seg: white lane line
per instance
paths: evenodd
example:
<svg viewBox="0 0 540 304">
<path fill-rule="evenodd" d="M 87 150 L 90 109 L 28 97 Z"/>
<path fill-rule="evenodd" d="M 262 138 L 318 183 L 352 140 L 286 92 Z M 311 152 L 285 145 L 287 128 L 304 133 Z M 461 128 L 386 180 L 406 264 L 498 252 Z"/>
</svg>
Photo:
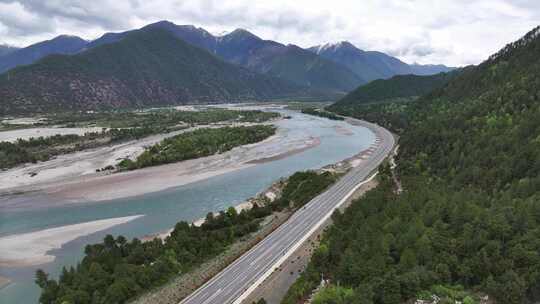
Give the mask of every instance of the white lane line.
<svg viewBox="0 0 540 304">
<path fill-rule="evenodd" d="M 213 299 L 220 293 L 221 293 L 222 289 L 221 288 L 219 289 L 210 297 L 203 302 L 202 303 L 202 304 L 206 304 L 207 303 Z"/>
</svg>

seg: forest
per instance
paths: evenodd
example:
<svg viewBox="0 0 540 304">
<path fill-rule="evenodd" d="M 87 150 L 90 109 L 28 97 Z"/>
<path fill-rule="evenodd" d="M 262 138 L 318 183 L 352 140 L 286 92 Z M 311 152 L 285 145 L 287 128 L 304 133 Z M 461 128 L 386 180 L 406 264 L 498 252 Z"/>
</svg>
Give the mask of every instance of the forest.
<svg viewBox="0 0 540 304">
<path fill-rule="evenodd" d="M 215 109 L 198 111 L 158 110 L 140 113 L 134 112 L 121 112 L 117 113 L 111 112 L 85 113 L 60 113 L 46 117 L 45 121 L 33 126 L 92 127 L 99 127 L 103 128 L 101 132 L 88 132 L 83 135 L 56 135 L 48 137 L 40 137 L 24 140 L 20 139 L 14 142 L 0 142 L 0 169 L 8 169 L 21 164 L 48 160 L 57 155 L 72 153 L 77 151 L 139 139 L 158 133 L 166 133 L 187 128 L 191 126 L 221 123 L 243 122 L 260 123 L 279 117 L 278 113 L 271 112 Z"/>
<path fill-rule="evenodd" d="M 184 222 L 177 223 L 171 235 L 163 241 L 157 238 L 146 243 L 136 239 L 129 241 L 124 237 L 107 235 L 102 243 L 86 246 L 84 259 L 75 267 L 64 268 L 58 279 L 53 279 L 41 269 L 36 272 L 36 282 L 42 290 L 39 303 L 46 304 L 74 303 L 79 304 L 109 304 L 124 303 L 147 291 L 164 284 L 174 277 L 186 273 L 223 252 L 234 242 L 259 229 L 260 222 L 276 210 L 288 209 L 292 212 L 326 189 L 337 177 L 333 174 L 309 171 L 293 173 L 284 183 L 281 196 L 276 200 L 260 206 L 256 204 L 250 210 L 243 210 L 239 213 L 232 207 L 216 215 L 208 213 L 205 221 L 200 227 Z"/>
<path fill-rule="evenodd" d="M 394 193 L 388 170 L 382 170 L 379 186 L 354 203 L 342 214 L 336 212 L 333 216 L 334 225 L 328 230 L 307 269 L 289 291 L 283 303 L 294 303 L 309 296 L 323 276 L 329 283 L 318 296 L 322 300 L 316 303 L 362 303 L 397 304 L 435 294 L 448 303 L 458 300 L 464 303 L 477 303 L 480 295 L 487 295 L 497 303 L 530 303 L 540 300 L 540 60 L 537 55 L 540 51 L 540 40 L 535 30 L 511 44 L 478 66 L 464 70 L 446 85 L 406 105 L 401 104 L 368 106 L 352 105 L 330 107 L 335 111 L 378 122 L 400 135 L 397 172 L 405 190 L 399 195 Z"/>
<path fill-rule="evenodd" d="M 180 134 L 163 140 L 159 143 L 148 148 L 133 161 L 129 159 L 125 159 L 118 164 L 119 169 L 124 170 L 133 170 L 146 167 L 176 162 L 191 159 L 208 156 L 225 152 L 242 145 L 254 143 L 261 141 L 275 134 L 275 127 L 267 125 L 258 125 L 254 126 L 249 126 L 213 128 L 205 128 Z"/>
</svg>

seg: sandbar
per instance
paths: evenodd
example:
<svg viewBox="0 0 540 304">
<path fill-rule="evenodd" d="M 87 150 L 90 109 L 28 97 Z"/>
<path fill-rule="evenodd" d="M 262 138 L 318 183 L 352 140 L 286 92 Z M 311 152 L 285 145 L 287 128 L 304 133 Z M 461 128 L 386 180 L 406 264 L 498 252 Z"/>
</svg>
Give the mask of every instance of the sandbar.
<svg viewBox="0 0 540 304">
<path fill-rule="evenodd" d="M 227 152 L 210 156 L 181 162 L 120 173 L 96 172 L 96 170 L 110 164 L 114 164 L 124 157 L 133 158 L 142 152 L 145 147 L 159 141 L 171 134 L 152 136 L 139 141 L 61 156 L 49 161 L 27 165 L 0 172 L 0 194 L 8 198 L 14 194 L 37 193 L 47 196 L 55 205 L 60 204 L 64 205 L 82 202 L 101 201 L 130 197 L 163 190 L 195 182 L 223 174 L 253 166 L 257 163 L 282 158 L 292 154 L 299 153 L 315 146 L 319 143 L 319 138 L 295 138 L 288 135 L 288 130 L 278 127 L 277 134 L 257 143 L 237 147 Z M 12 207 L 9 203 L 4 203 L 0 208 L 8 209 Z M 46 206 L 28 206 L 29 208 Z"/>
<path fill-rule="evenodd" d="M 25 267 L 39 265 L 54 261 L 55 256 L 47 254 L 51 250 L 60 248 L 64 244 L 83 236 L 107 229 L 117 225 L 123 224 L 143 216 L 144 215 L 129 216 L 99 220 L 46 229 L 34 232 L 10 235 L 4 237 L 0 237 L 0 267 Z"/>
</svg>

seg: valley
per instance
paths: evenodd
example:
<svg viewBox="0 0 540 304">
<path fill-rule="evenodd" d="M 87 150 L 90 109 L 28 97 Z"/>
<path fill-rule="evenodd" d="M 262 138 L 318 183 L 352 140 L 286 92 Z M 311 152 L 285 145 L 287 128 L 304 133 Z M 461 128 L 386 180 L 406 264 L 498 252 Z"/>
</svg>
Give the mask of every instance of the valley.
<svg viewBox="0 0 540 304">
<path fill-rule="evenodd" d="M 81 255 L 84 244 L 100 241 L 106 233 L 122 234 L 128 237 L 139 237 L 165 231 L 181 220 L 195 220 L 202 217 L 209 211 L 217 211 L 239 203 L 267 187 L 277 179 L 301 170 L 319 167 L 342 160 L 366 149 L 373 140 L 371 132 L 361 127 L 352 126 L 345 122 L 336 122 L 321 118 L 316 118 L 270 106 L 269 111 L 275 111 L 292 118 L 271 122 L 277 126 L 277 136 L 257 144 L 236 148 L 222 154 L 174 164 L 94 177 L 100 174 L 94 171 L 103 164 L 97 163 L 87 171 L 89 175 L 77 177 L 68 175 L 57 180 L 28 185 L 25 192 L 16 191 L 12 196 L 6 196 L 6 188 L 1 199 L 2 221 L 2 235 L 6 236 L 94 221 L 101 219 L 145 215 L 125 224 L 98 231 L 88 231 L 85 236 L 67 243 L 52 251 L 56 258 L 51 264 L 22 268 L 1 268 L 0 275 L 8 277 L 14 282 L 0 291 L 0 298 L 22 297 L 21 291 L 35 285 L 30 281 L 37 266 L 55 275 L 66 263 L 72 265 Z M 96 161 L 106 159 L 103 155 L 95 154 Z M 58 160 L 57 165 L 62 166 L 66 161 Z M 351 137 L 358 138 L 358 142 L 347 140 Z M 69 211 L 69 219 L 62 215 Z M 341 147 L 337 151 L 329 147 Z M 257 159 L 267 159 L 256 163 Z M 345 133 L 339 129 L 350 130 Z"/>
<path fill-rule="evenodd" d="M 112 1 L 84 2 L 11 0 L 0 4 L 0 209 L 0 304 L 531 304 L 540 302 L 540 25 L 540 4 L 533 1 L 408 1 L 262 1 Z"/>
</svg>

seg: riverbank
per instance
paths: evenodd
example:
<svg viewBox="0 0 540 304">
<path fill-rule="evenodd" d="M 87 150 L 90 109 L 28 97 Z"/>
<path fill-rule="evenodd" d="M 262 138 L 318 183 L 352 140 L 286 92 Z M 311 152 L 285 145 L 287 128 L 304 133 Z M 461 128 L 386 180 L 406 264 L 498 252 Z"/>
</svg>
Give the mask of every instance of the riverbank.
<svg viewBox="0 0 540 304">
<path fill-rule="evenodd" d="M 150 241 L 151 241 L 156 238 L 158 238 L 162 240 L 164 240 L 171 234 L 174 229 L 175 228 L 171 228 L 163 232 L 153 234 L 149 234 L 142 237 L 141 236 L 141 241 L 145 242 Z M 247 201 L 242 203 L 235 206 L 234 205 L 235 210 L 239 213 L 243 210 L 248 210 L 252 208 L 253 206 L 253 202 L 251 201 Z M 192 222 L 191 224 L 195 226 L 200 226 L 205 222 L 205 218 L 201 218 Z M 220 213 L 214 211 L 214 215 L 216 216 Z"/>
</svg>

